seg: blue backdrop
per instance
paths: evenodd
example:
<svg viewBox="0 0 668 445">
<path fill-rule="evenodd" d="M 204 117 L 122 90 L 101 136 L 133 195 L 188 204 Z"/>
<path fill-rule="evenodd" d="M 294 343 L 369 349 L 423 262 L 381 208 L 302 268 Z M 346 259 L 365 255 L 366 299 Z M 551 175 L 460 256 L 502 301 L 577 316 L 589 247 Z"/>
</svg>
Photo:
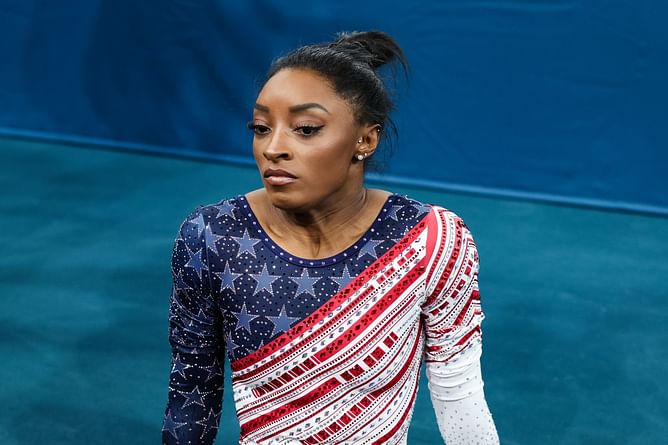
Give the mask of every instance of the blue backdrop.
<svg viewBox="0 0 668 445">
<path fill-rule="evenodd" d="M 272 58 L 299 44 L 327 40 L 338 30 L 384 29 L 398 39 L 406 51 L 413 69 L 409 84 L 400 84 L 396 120 L 400 133 L 398 148 L 386 172 L 386 179 L 432 186 L 549 199 L 668 213 L 668 190 L 665 172 L 668 161 L 668 26 L 668 3 L 660 1 L 587 0 L 368 2 L 338 0 L 307 2 L 270 0 L 242 2 L 191 0 L 130 1 L 72 0 L 63 3 L 40 0 L 0 0 L 0 133 L 87 142 L 140 149 L 154 149 L 250 162 L 251 135 L 245 128 L 257 88 Z"/>
</svg>

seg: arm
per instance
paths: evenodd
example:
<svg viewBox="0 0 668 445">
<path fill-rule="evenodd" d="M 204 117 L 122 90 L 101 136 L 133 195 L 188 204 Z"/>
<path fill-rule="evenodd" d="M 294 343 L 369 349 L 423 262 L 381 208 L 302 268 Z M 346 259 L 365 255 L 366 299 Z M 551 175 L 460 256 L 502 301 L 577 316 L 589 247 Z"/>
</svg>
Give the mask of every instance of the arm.
<svg viewBox="0 0 668 445">
<path fill-rule="evenodd" d="M 442 437 L 448 445 L 463 444 L 498 444 L 499 440 L 493 420 L 485 399 L 479 357 L 474 359 L 473 355 L 479 355 L 480 347 L 472 347 L 461 355 L 459 366 L 450 366 L 446 364 L 435 362 L 427 364 L 428 385 L 438 424 Z"/>
<path fill-rule="evenodd" d="M 214 255 L 207 247 L 204 238 L 203 223 L 197 224 L 198 219 L 204 217 L 198 208 L 183 223 L 174 244 L 172 259 L 172 290 L 170 302 L 168 339 L 171 346 L 171 367 L 167 405 L 163 419 L 162 438 L 163 444 L 212 444 L 217 433 L 222 407 L 224 348 L 221 341 L 222 318 L 212 291 L 208 268 Z"/>
<path fill-rule="evenodd" d="M 451 212 L 441 209 L 437 209 L 438 245 L 434 252 L 434 258 L 430 265 L 427 288 L 427 298 L 422 308 L 425 331 L 425 357 L 428 385 L 440 432 L 447 445 L 482 444 L 498 444 L 499 440 L 493 420 L 485 399 L 480 364 L 482 349 L 481 325 L 484 315 L 481 309 L 477 278 L 479 266 L 478 255 L 472 235 L 462 220 Z"/>
</svg>

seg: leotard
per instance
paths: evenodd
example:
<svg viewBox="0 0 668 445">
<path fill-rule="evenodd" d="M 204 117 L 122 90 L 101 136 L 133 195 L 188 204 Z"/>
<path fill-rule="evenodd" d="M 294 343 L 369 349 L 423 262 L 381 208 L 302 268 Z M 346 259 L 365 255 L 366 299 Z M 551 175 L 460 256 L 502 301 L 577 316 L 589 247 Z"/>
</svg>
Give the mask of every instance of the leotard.
<svg viewBox="0 0 668 445">
<path fill-rule="evenodd" d="M 337 255 L 316 260 L 296 257 L 274 243 L 261 226 L 244 195 L 196 208 L 182 223 L 174 243 L 172 259 L 173 284 L 170 301 L 168 338 L 172 351 L 172 364 L 162 434 L 164 444 L 213 444 L 221 417 L 224 359 L 230 360 L 236 414 L 241 428 L 239 445 L 282 444 L 406 444 L 422 363 L 426 361 L 426 373 L 441 435 L 450 444 L 499 442 L 484 396 L 480 367 L 482 313 L 477 279 L 479 260 L 473 237 L 461 218 L 445 208 L 425 204 L 396 194 L 389 196 L 372 225 L 357 242 Z"/>
</svg>

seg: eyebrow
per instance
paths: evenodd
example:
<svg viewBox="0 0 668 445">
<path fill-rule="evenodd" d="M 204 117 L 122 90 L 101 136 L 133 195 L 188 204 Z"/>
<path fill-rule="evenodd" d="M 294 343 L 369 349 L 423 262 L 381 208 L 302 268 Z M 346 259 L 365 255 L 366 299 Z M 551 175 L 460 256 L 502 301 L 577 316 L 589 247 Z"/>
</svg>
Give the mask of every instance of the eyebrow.
<svg viewBox="0 0 668 445">
<path fill-rule="evenodd" d="M 323 106 L 317 103 L 306 103 L 304 104 L 296 105 L 288 108 L 291 113 L 296 113 L 304 111 L 311 108 L 317 108 L 322 110 L 329 114 L 329 111 Z"/>
<path fill-rule="evenodd" d="M 317 108 L 322 110 L 329 114 L 330 112 L 323 106 L 317 103 L 306 103 L 292 106 L 287 109 L 292 113 L 297 113 L 305 111 L 312 108 Z M 255 102 L 254 108 L 260 111 L 269 113 L 269 107 Z"/>
</svg>

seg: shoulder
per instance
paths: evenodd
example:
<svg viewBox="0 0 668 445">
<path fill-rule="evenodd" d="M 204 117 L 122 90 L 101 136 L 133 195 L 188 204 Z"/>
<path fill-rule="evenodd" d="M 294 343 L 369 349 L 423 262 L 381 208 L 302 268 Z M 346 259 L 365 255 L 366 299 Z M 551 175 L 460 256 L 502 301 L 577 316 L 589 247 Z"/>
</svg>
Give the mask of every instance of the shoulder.
<svg viewBox="0 0 668 445">
<path fill-rule="evenodd" d="M 190 240 L 198 240 L 207 230 L 213 234 L 222 236 L 229 233 L 239 221 L 243 220 L 242 216 L 244 209 L 247 204 L 241 194 L 233 197 L 225 198 L 219 201 L 212 203 L 198 205 L 190 210 L 189 212 L 181 222 L 177 239 Z"/>
<path fill-rule="evenodd" d="M 428 277 L 438 276 L 444 273 L 449 273 L 465 264 L 471 267 L 477 267 L 479 259 L 473 235 L 463 218 L 453 210 L 439 205 L 433 205 L 427 218 L 428 242 L 427 250 L 431 265 Z"/>
<path fill-rule="evenodd" d="M 440 220 L 443 222 L 443 235 L 446 237 L 447 243 L 452 249 L 451 255 L 461 259 L 466 258 L 477 263 L 478 259 L 477 249 L 473 235 L 467 224 L 461 216 L 451 210 L 440 207 L 436 209 Z"/>
<path fill-rule="evenodd" d="M 389 217 L 397 221 L 416 222 L 420 220 L 430 213 L 433 206 L 407 196 L 394 193 L 390 195 L 387 201 L 385 210 L 389 213 Z"/>
<path fill-rule="evenodd" d="M 243 197 L 226 198 L 214 203 L 199 205 L 192 209 L 182 221 L 174 240 L 172 258 L 173 267 L 194 267 L 200 271 L 207 268 L 208 257 L 216 256 L 223 257 L 229 253 L 229 249 L 222 248 L 227 238 L 239 236 L 247 230 L 247 219 L 243 218 Z"/>
<path fill-rule="evenodd" d="M 392 194 L 389 199 L 384 210 L 387 214 L 388 220 L 394 220 L 401 224 L 412 226 L 419 223 L 425 223 L 430 233 L 431 244 L 446 244 L 451 245 L 457 241 L 461 242 L 464 238 L 468 238 L 472 240 L 471 232 L 464 220 L 460 215 L 451 209 L 441 205 L 424 202 L 404 195 L 396 194 Z"/>
<path fill-rule="evenodd" d="M 440 232 L 445 235 L 454 235 L 459 232 L 466 232 L 470 235 L 470 230 L 462 217 L 453 210 L 441 205 L 422 202 L 418 200 L 401 195 L 395 194 L 393 197 L 392 207 L 395 208 L 395 213 L 397 212 L 396 208 L 399 208 L 403 215 L 410 216 L 414 218 L 426 218 L 428 224 Z"/>
<path fill-rule="evenodd" d="M 458 213 L 448 208 L 438 205 L 432 205 L 431 212 L 432 216 L 439 224 L 443 226 L 443 230 L 448 230 L 454 233 L 465 231 L 471 233 L 465 221 Z"/>
</svg>

